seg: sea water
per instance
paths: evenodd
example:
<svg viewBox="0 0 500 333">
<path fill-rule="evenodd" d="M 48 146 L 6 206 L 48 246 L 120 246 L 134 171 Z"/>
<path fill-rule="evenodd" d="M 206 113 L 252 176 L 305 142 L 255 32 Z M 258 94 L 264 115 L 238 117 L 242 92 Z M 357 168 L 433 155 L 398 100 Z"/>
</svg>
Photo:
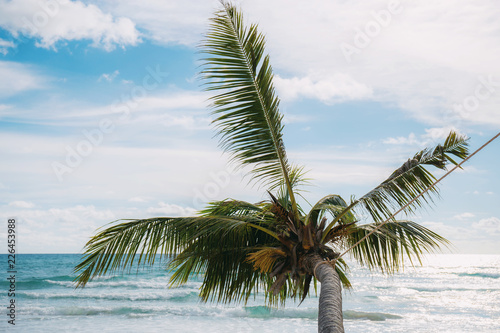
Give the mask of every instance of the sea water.
<svg viewBox="0 0 500 333">
<path fill-rule="evenodd" d="M 25 254 L 16 256 L 16 290 L 15 294 L 16 314 L 15 326 L 8 324 L 7 307 L 11 298 L 7 294 L 10 285 L 5 268 L 0 284 L 3 313 L 0 324 L 0 331 L 5 332 L 245 332 L 317 332 L 318 297 L 313 294 L 300 305 L 290 302 L 284 308 L 272 309 L 266 308 L 263 295 L 258 295 L 246 304 L 223 305 L 199 302 L 198 292 L 203 276 L 193 276 L 183 287 L 169 288 L 169 273 L 165 271 L 163 263 L 150 268 L 112 277 L 102 277 L 91 282 L 83 289 L 75 289 L 73 269 L 80 259 L 80 254 Z M 350 278 L 354 288 L 343 293 L 344 326 L 347 332 L 500 332 L 500 255 L 433 255 L 426 258 L 423 266 L 408 267 L 392 276 L 386 276 L 351 263 Z M 7 265 L 7 256 L 2 254 L 1 260 Z"/>
</svg>

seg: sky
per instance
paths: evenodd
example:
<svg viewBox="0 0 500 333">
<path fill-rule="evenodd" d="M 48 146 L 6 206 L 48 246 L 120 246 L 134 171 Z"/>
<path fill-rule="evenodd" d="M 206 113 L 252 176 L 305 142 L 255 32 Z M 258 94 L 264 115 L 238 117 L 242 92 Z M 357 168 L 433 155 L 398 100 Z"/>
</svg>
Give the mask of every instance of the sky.
<svg viewBox="0 0 500 333">
<path fill-rule="evenodd" d="M 233 198 L 254 202 L 267 199 L 266 189 L 250 184 L 245 172 L 235 167 L 218 145 L 207 100 L 211 95 L 204 91 L 198 74 L 201 62 L 199 47 L 211 16 L 220 6 L 218 1 L 196 0 L 136 1 L 0 0 L 0 219 L 17 218 L 17 249 L 19 253 L 78 253 L 98 228 L 118 219 L 193 215 L 209 201 Z M 493 137 L 500 129 L 500 7 L 496 1 L 390 1 L 382 0 L 334 1 L 245 0 L 234 2 L 242 9 L 247 23 L 257 23 L 265 36 L 275 76 L 274 81 L 284 119 L 284 139 L 290 162 L 304 166 L 312 183 L 303 194 L 310 204 L 329 194 L 360 197 L 377 185 L 417 151 L 441 143 L 451 129 L 468 136 L 471 152 Z M 440 195 L 430 207 L 405 218 L 418 222 L 451 240 L 453 253 L 500 254 L 500 139 L 493 142 L 440 184 Z M 7 223 L 0 231 L 0 252 L 7 252 Z"/>
</svg>

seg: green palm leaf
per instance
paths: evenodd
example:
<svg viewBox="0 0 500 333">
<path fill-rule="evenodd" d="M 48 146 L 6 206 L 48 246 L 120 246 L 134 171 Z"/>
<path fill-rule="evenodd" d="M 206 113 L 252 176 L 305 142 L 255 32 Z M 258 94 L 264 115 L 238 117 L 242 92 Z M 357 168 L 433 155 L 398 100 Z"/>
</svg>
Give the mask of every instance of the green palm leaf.
<svg viewBox="0 0 500 333">
<path fill-rule="evenodd" d="M 431 252 L 439 249 L 441 245 L 448 245 L 449 243 L 446 239 L 432 231 L 412 221 L 396 221 L 386 223 L 363 241 L 352 249 L 351 253 L 356 260 L 362 264 L 367 266 L 371 269 L 378 268 L 389 273 L 393 273 L 399 270 L 404 264 L 406 258 L 413 264 L 412 258 L 416 257 L 421 264 L 421 259 L 420 255 L 425 252 Z M 377 227 L 376 223 L 357 226 L 350 229 L 351 231 L 345 241 L 345 246 L 351 246 Z"/>
<path fill-rule="evenodd" d="M 343 287 L 347 289 L 351 289 L 352 285 L 350 281 L 347 276 L 349 271 L 349 267 L 345 261 L 341 258 L 339 258 L 336 263 L 335 268 L 336 271 L 339 276 L 340 279 Z"/>
<path fill-rule="evenodd" d="M 371 215 L 375 221 L 381 221 L 389 217 L 395 209 L 398 209 L 411 201 L 430 186 L 436 179 L 433 175 L 426 167 L 431 166 L 435 167 L 441 170 L 446 170 L 446 165 L 449 163 L 456 165 L 454 158 L 465 159 L 468 155 L 468 138 L 451 131 L 443 144 L 438 145 L 431 149 L 425 149 L 415 154 L 413 158 L 409 159 L 399 168 L 392 173 L 388 178 L 375 188 L 358 200 Z M 425 194 L 416 200 L 407 208 L 407 212 L 412 212 L 415 208 L 420 207 L 425 203 L 432 202 L 432 195 L 438 195 L 438 188 L 433 187 Z"/>
<path fill-rule="evenodd" d="M 260 239 L 273 239 L 277 241 L 278 237 L 262 224 L 263 219 L 251 216 L 221 216 L 174 218 L 156 218 L 137 220 L 131 220 L 118 224 L 112 225 L 98 233 L 88 241 L 85 247 L 85 254 L 80 264 L 74 270 L 79 274 L 76 279 L 77 287 L 83 287 L 88 281 L 97 276 L 109 274 L 122 269 L 130 268 L 134 265 L 153 264 L 158 253 L 160 257 L 174 255 L 188 249 L 195 243 L 201 248 L 210 248 L 211 242 L 223 239 L 231 242 L 234 236 L 236 247 L 243 246 L 240 237 L 251 232 L 261 234 Z M 198 265 L 195 269 L 196 273 L 202 267 Z"/>
<path fill-rule="evenodd" d="M 219 201 L 215 201 L 208 204 L 206 208 L 200 211 L 200 214 L 207 217 L 214 216 L 244 216 L 261 213 L 263 212 L 263 204 L 254 204 L 239 200 L 229 199 Z"/>
<path fill-rule="evenodd" d="M 407 160 L 401 167 L 397 169 L 385 180 L 379 185 L 359 199 L 352 202 L 331 224 L 326 229 L 327 233 L 341 217 L 345 214 L 353 209 L 363 209 L 368 212 L 374 221 L 380 222 L 390 217 L 394 211 L 410 203 L 404 212 L 411 213 L 415 209 L 433 201 L 433 195 L 438 195 L 438 188 L 434 187 L 430 188 L 427 193 L 419 197 L 419 195 L 432 185 L 436 178 L 427 168 L 431 166 L 441 170 L 445 170 L 448 163 L 457 164 L 456 159 L 465 159 L 468 155 L 468 138 L 451 131 L 443 144 L 438 145 L 431 149 L 425 149 L 415 154 L 413 158 Z"/>
<path fill-rule="evenodd" d="M 329 212 L 334 219 L 341 214 L 344 214 L 336 221 L 345 224 L 355 221 L 355 218 L 352 212 L 348 211 L 344 213 L 345 210 L 348 206 L 345 201 L 341 196 L 337 195 L 328 195 L 319 200 L 311 209 L 306 218 L 306 223 L 312 223 L 315 225 L 319 224 L 320 220 L 326 212 Z"/>
<path fill-rule="evenodd" d="M 221 139 L 221 146 L 232 155 L 232 159 L 243 165 L 252 165 L 253 180 L 258 180 L 273 189 L 285 182 L 295 214 L 298 215 L 290 177 L 291 169 L 284 147 L 282 129 L 283 131 L 282 115 L 279 111 L 279 100 L 276 96 L 272 82 L 273 76 L 268 56 L 264 54 L 265 36 L 258 32 L 256 24 L 244 27 L 242 15 L 231 5 L 223 2 L 223 8 L 212 20 L 210 28 L 201 49 L 208 56 L 204 59 L 204 69 L 201 73 L 208 90 L 216 91 L 223 90 L 219 94 L 211 98 L 214 114 L 217 118 L 213 120 Z"/>
<path fill-rule="evenodd" d="M 278 243 L 275 239 L 257 229 L 240 224 L 229 231 L 225 226 L 212 232 L 205 232 L 201 234 L 171 262 L 169 266 L 174 272 L 171 279 L 172 284 L 176 285 L 185 283 L 192 274 L 203 273 L 203 281 L 200 291 L 200 298 L 205 301 L 215 301 L 225 303 L 242 301 L 246 302 L 252 293 L 258 292 L 259 287 L 267 284 L 264 275 L 254 269 L 252 265 L 246 261 L 248 255 L 259 248 L 264 244 L 271 243 Z"/>
</svg>

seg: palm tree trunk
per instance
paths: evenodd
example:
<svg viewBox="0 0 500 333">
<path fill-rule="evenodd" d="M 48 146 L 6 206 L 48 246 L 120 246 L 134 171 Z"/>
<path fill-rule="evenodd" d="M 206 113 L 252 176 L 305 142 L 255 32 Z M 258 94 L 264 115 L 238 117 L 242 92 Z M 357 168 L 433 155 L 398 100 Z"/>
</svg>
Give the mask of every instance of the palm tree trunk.
<svg viewBox="0 0 500 333">
<path fill-rule="evenodd" d="M 318 333 L 344 333 L 342 309 L 342 292 L 340 279 L 334 268 L 329 264 L 316 265 L 325 261 L 317 254 L 308 257 L 306 266 L 316 274 L 316 278 L 320 281 L 321 285 L 319 303 L 318 326 Z M 316 272 L 313 271 L 316 266 Z"/>
</svg>

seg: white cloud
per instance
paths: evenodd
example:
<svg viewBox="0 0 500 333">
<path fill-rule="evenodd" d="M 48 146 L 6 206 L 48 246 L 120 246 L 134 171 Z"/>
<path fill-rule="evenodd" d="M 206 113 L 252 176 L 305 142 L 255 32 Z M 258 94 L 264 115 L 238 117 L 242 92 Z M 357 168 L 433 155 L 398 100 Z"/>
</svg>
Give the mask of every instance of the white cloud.
<svg viewBox="0 0 500 333">
<path fill-rule="evenodd" d="M 180 92 L 172 93 L 156 94 L 141 100 L 140 104 L 140 108 L 144 110 L 161 109 L 189 109 L 206 110 L 207 106 L 207 100 L 209 95 L 198 91 L 178 91 Z"/>
<path fill-rule="evenodd" d="M 480 100 L 480 105 L 467 115 L 457 115 L 453 106 L 474 94 L 482 79 L 492 76 L 496 82 L 500 77 L 500 64 L 494 55 L 500 54 L 500 35 L 495 33 L 500 27 L 500 21 L 494 19 L 500 15 L 500 7 L 488 0 L 471 3 L 465 0 L 458 0 L 452 3 L 431 1 L 402 2 L 402 13 L 393 16 L 390 24 L 382 28 L 379 34 L 371 38 L 369 45 L 360 49 L 349 64 L 344 57 L 340 45 L 346 42 L 353 44 L 358 29 L 363 30 L 368 22 L 373 21 L 372 12 L 388 9 L 389 0 L 339 1 L 316 0 L 307 4 L 290 6 L 286 0 L 273 1 L 272 6 L 281 10 L 278 18 L 272 10 L 261 10 L 269 5 L 263 1 L 243 2 L 243 8 L 249 21 L 258 22 L 261 29 L 267 36 L 267 44 L 274 68 L 291 76 L 303 77 L 313 73 L 318 81 L 344 75 L 363 86 L 370 87 L 373 91 L 371 99 L 404 109 L 416 120 L 436 127 L 453 123 L 457 128 L 466 123 L 487 124 L 500 124 L 500 114 L 497 107 L 500 100 L 500 86 L 494 85 L 490 97 Z M 363 100 L 368 96 L 360 95 Z"/>
<path fill-rule="evenodd" d="M 17 208 L 32 208 L 35 206 L 32 202 L 20 201 L 13 201 L 8 204 L 9 206 Z"/>
<path fill-rule="evenodd" d="M 79 205 L 61 208 L 57 207 L 44 209 L 30 209 L 21 205 L 14 206 L 10 205 L 6 207 L 2 207 L 2 211 L 8 216 L 14 216 L 19 220 L 18 227 L 23 240 L 20 244 L 19 252 L 28 253 L 55 253 L 80 252 L 84 245 L 95 232 L 97 228 L 116 219 L 116 214 L 107 209 L 99 209 L 92 205 L 85 206 Z M 126 217 L 122 210 L 120 217 Z"/>
<path fill-rule="evenodd" d="M 303 78 L 294 77 L 290 79 L 282 78 L 277 75 L 274 80 L 275 85 L 280 97 L 284 100 L 293 100 L 302 97 L 316 99 L 329 104 L 348 100 L 365 99 L 370 98 L 373 92 L 371 88 L 354 80 L 349 75 L 339 74 L 327 79 L 322 79 L 316 80 L 310 77 L 301 77 Z"/>
<path fill-rule="evenodd" d="M 133 197 L 131 198 L 127 201 L 134 202 L 146 202 L 150 201 L 146 198 L 142 197 Z"/>
<path fill-rule="evenodd" d="M 104 73 L 98 78 L 98 82 L 99 82 L 103 80 L 110 82 L 111 82 L 119 75 L 119 71 L 117 70 L 116 70 L 112 73 Z"/>
<path fill-rule="evenodd" d="M 256 1 L 240 1 L 247 21 L 256 22 L 267 37 L 267 49 L 277 76 L 276 84 L 283 98 L 316 98 L 326 103 L 356 99 L 370 99 L 406 110 L 414 119 L 432 126 L 447 126 L 451 124 L 460 129 L 465 124 L 500 124 L 500 114 L 497 109 L 500 99 L 500 66 L 496 56 L 500 51 L 500 35 L 492 33 L 500 28 L 500 8 L 493 1 L 483 0 L 471 4 L 468 0 L 458 0 L 454 3 L 434 1 L 402 2 L 400 12 L 391 16 L 391 20 L 353 58 L 351 62 L 347 62 L 340 47 L 344 42 L 353 44 L 357 33 L 366 28 L 367 23 L 374 21 L 373 13 L 388 9 L 389 0 L 336 1 L 320 0 L 290 6 L 287 0 Z M 137 2 L 111 0 L 98 2 L 101 8 L 117 17 L 129 17 L 139 26 L 145 37 L 164 44 L 172 43 L 194 46 L 200 41 L 214 10 L 220 8 L 218 1 L 195 0 L 187 2 L 148 0 Z M 466 112 L 458 112 L 456 106 L 474 98 L 478 86 L 493 77 L 489 97 L 481 99 L 479 105 Z M 279 18 L 275 14 L 278 9 L 280 13 Z"/>
<path fill-rule="evenodd" d="M 14 62 L 0 61 L 0 97 L 7 97 L 26 91 L 37 89 L 41 89 L 46 85 L 47 79 L 32 69 L 32 67 Z M 0 112 L 8 110 L 9 106 L 1 105 L 0 108 Z"/>
<path fill-rule="evenodd" d="M 58 42 L 77 40 L 91 40 L 94 47 L 100 47 L 109 51 L 118 46 L 124 47 L 130 45 L 135 45 L 140 42 L 139 33 L 136 29 L 134 24 L 129 18 L 113 16 L 102 12 L 97 6 L 79 1 L 60 0 L 48 1 L 26 0 L 8 1 L 2 0 L 0 4 L 2 8 L 0 15 L 0 26 L 16 36 L 20 33 L 38 39 L 37 46 L 55 49 Z"/>
<path fill-rule="evenodd" d="M 86 109 L 75 109 L 72 116 L 77 117 L 87 117 L 113 115 L 122 116 L 125 106 L 131 115 L 158 111 L 164 116 L 169 117 L 168 111 L 191 110 L 206 110 L 207 104 L 207 94 L 196 91 L 179 91 L 175 92 L 165 91 L 159 91 L 154 94 L 149 94 L 143 98 L 125 100 L 121 100 L 109 105 L 95 107 L 91 107 Z M 174 121 L 173 117 L 178 119 L 179 124 L 189 122 L 186 118 L 193 116 L 184 112 L 181 114 L 170 115 L 173 119 L 167 119 L 167 121 Z M 60 116 L 66 118 L 69 116 L 61 109 Z"/>
<path fill-rule="evenodd" d="M 354 152 L 340 147 L 326 147 L 322 150 L 296 151 L 289 151 L 288 156 L 299 165 L 305 165 L 309 171 L 306 176 L 312 178 L 313 184 L 327 184 L 329 189 L 334 185 L 346 184 L 353 185 L 365 185 L 369 187 L 376 185 L 390 175 L 392 171 L 390 166 L 387 166 L 387 160 L 395 158 L 390 154 L 384 154 L 371 150 L 366 151 L 358 150 Z"/>
<path fill-rule="evenodd" d="M 13 42 L 4 40 L 0 38 L 0 53 L 4 55 L 5 55 L 8 53 L 8 49 L 10 48 L 14 48 L 15 46 L 15 44 Z"/>
<path fill-rule="evenodd" d="M 96 220 L 105 220 L 110 221 L 115 219 L 115 214 L 108 210 L 98 210 L 95 206 L 91 205 L 90 206 L 76 205 L 76 206 L 68 208 L 63 209 L 59 208 L 50 208 L 47 212 L 53 216 L 56 221 L 63 223 L 70 223 L 72 224 L 76 222 L 85 220 L 89 223 L 94 224 Z"/>
<path fill-rule="evenodd" d="M 128 219 L 151 217 L 149 212 L 137 210 L 128 203 L 127 207 L 99 208 L 92 205 L 77 205 L 65 207 L 56 207 L 41 209 L 29 209 L 19 206 L 1 206 L 2 213 L 6 216 L 17 217 L 19 231 L 23 241 L 19 243 L 19 251 L 25 253 L 80 253 L 84 245 L 97 230 L 111 222 L 121 218 Z M 193 215 L 194 210 L 190 208 L 160 203 L 156 210 L 151 210 L 159 214 L 168 213 L 169 216 L 182 216 Z M 0 230 L 0 239 L 6 239 L 5 232 Z"/>
<path fill-rule="evenodd" d="M 441 222 L 437 222 L 428 221 L 420 223 L 427 228 L 446 238 L 452 242 L 452 243 L 457 240 L 467 240 L 471 239 L 473 235 L 472 236 L 471 230 L 467 228 L 448 225 Z"/>
<path fill-rule="evenodd" d="M 379 182 L 384 180 L 390 173 L 387 167 L 374 165 L 367 165 L 347 163 L 343 164 L 319 164 L 312 161 L 308 164 L 308 168 L 312 170 L 306 175 L 313 179 L 314 183 L 318 183 L 332 185 L 337 185 L 341 184 L 348 185 L 375 185 Z"/>
<path fill-rule="evenodd" d="M 454 218 L 452 219 L 465 220 L 469 219 L 475 216 L 473 213 L 466 212 L 464 213 L 458 214 L 452 217 Z"/>
<path fill-rule="evenodd" d="M 464 124 L 500 124 L 500 114 L 497 109 L 500 98 L 500 66 L 495 55 L 500 53 L 500 35 L 491 32 L 500 30 L 500 22 L 496 19 L 500 14 L 500 8 L 494 2 L 483 0 L 472 4 L 465 0 L 458 0 L 454 3 L 430 1 L 405 2 L 400 5 L 402 11 L 392 16 L 390 23 L 370 39 L 369 45 L 360 49 L 351 62 L 347 62 L 340 48 L 341 43 L 353 43 L 358 29 L 362 30 L 374 19 L 373 12 L 387 10 L 389 2 L 385 0 L 331 2 L 326 0 L 316 0 L 306 4 L 290 6 L 286 0 L 276 0 L 271 3 L 263 0 L 241 1 L 246 19 L 251 22 L 257 22 L 267 37 L 267 45 L 277 76 L 276 84 L 283 98 L 316 98 L 326 103 L 356 99 L 371 99 L 402 108 L 418 121 L 434 126 L 447 126 L 452 124 L 459 129 Z M 180 3 L 169 1 L 149 0 L 138 2 L 112 0 L 97 2 L 103 10 L 113 15 L 105 14 L 95 6 L 72 2 L 70 7 L 79 7 L 85 14 L 68 20 L 83 25 L 81 34 L 72 36 L 67 28 L 68 22 L 61 22 L 61 35 L 50 36 L 49 31 L 42 43 L 53 45 L 55 39 L 96 38 L 99 44 L 109 48 L 115 45 L 135 45 L 139 38 L 133 22 L 129 22 L 129 29 L 117 29 L 119 17 L 129 17 L 144 32 L 144 36 L 157 42 L 194 45 L 199 42 L 215 9 L 220 8 L 218 1 L 206 1 L 196 0 Z M 490 79 L 493 83 L 489 96 L 481 99 L 479 105 L 466 112 L 458 112 L 455 106 L 475 96 L 477 86 Z M 10 7 L 16 7 L 17 12 L 33 16 L 38 4 L 21 8 L 18 4 L 29 0 L 8 3 Z M 84 23 L 86 14 L 92 18 L 91 22 L 96 28 L 90 33 Z M 7 16 L 3 25 L 13 25 Z M 62 15 L 58 15 L 49 21 L 49 26 Z M 280 16 L 276 17 L 274 8 L 279 9 Z M 110 35 L 106 43 L 105 34 Z M 98 21 L 95 17 L 105 18 Z"/>
<path fill-rule="evenodd" d="M 212 14 L 214 10 L 220 8 L 220 2 L 215 0 L 209 1 L 203 0 L 179 1 L 146 0 L 140 1 L 130 1 L 110 0 L 98 3 L 103 9 L 116 15 L 128 17 L 134 21 L 144 32 L 145 36 L 153 40 L 158 43 L 167 44 L 169 43 L 193 46 L 199 43 L 208 23 L 208 19 Z"/>
<path fill-rule="evenodd" d="M 115 126 L 121 126 L 132 121 L 136 123 L 162 124 L 166 127 L 175 127 L 193 130 L 201 129 L 205 130 L 209 128 L 211 120 L 207 110 L 207 102 L 208 96 L 205 92 L 175 90 L 161 90 L 152 92 L 141 98 L 131 98 L 131 93 L 122 93 L 122 98 L 108 104 L 98 105 L 88 105 L 86 101 L 70 101 L 62 99 L 58 96 L 40 102 L 34 107 L 24 109 L 0 104 L 0 115 L 8 116 L 20 122 L 41 124 L 55 126 L 75 126 L 82 129 L 87 128 L 96 128 L 101 120 L 105 118 L 111 120 Z M 43 81 L 35 76 L 31 76 L 34 82 Z M 7 86 L 8 82 L 5 80 L 6 90 L 13 89 Z M 2 84 L 3 77 L 0 76 L 0 88 Z M 1 61 L 0 63 L 0 73 L 2 72 Z M 11 80 L 15 85 L 15 79 Z M 134 89 L 135 85 L 129 89 Z M 17 89 L 22 91 L 21 87 Z"/>
<path fill-rule="evenodd" d="M 71 205 L 76 202 L 95 202 L 104 203 L 111 199 L 114 206 L 118 202 L 130 203 L 129 198 L 141 198 L 150 202 L 165 201 L 198 208 L 209 200 L 223 199 L 231 196 L 249 198 L 253 198 L 256 191 L 248 187 L 246 182 L 241 182 L 241 175 L 230 174 L 228 186 L 218 186 L 215 194 L 210 184 L 218 181 L 220 172 L 228 169 L 227 163 L 228 157 L 216 148 L 217 144 L 212 138 L 212 132 L 203 131 L 203 136 L 187 140 L 175 138 L 187 131 L 183 128 L 166 131 L 161 125 L 155 127 L 153 132 L 151 122 L 145 127 L 140 127 L 135 123 L 117 128 L 113 133 L 105 136 L 101 144 L 93 147 L 91 153 L 82 157 L 80 164 L 70 164 L 70 170 L 61 174 L 62 182 L 59 182 L 57 175 L 52 166 L 55 161 L 63 165 L 68 165 L 68 149 L 77 149 L 77 143 L 85 141 L 85 136 L 61 136 L 54 138 L 43 135 L 0 133 L 0 149 L 5 160 L 17 163 L 0 163 L 0 174 L 5 175 L 1 182 L 8 188 L 13 188 L 24 193 L 21 200 L 37 203 L 47 197 L 59 198 L 58 204 Z"/>
<path fill-rule="evenodd" d="M 398 137 L 394 138 L 390 137 L 385 139 L 384 138 L 382 142 L 385 144 L 398 145 L 419 145 L 422 143 L 416 137 L 415 133 L 410 133 L 408 137 Z"/>
<path fill-rule="evenodd" d="M 456 128 L 452 126 L 446 126 L 444 127 L 437 127 L 426 129 L 425 130 L 426 134 L 422 135 L 422 138 L 427 141 L 434 141 L 432 142 L 440 141 L 446 138 L 451 131 L 454 131 L 460 134 L 461 134 L 459 130 Z"/>
<path fill-rule="evenodd" d="M 168 204 L 163 202 L 159 202 L 157 207 L 150 207 L 145 211 L 150 214 L 162 214 L 166 217 L 173 217 L 182 216 L 186 217 L 195 215 L 197 211 L 193 208 L 189 207 L 184 207 L 174 204 Z"/>
<path fill-rule="evenodd" d="M 407 137 L 395 137 L 397 138 L 390 137 L 382 140 L 383 144 L 396 145 L 418 145 L 423 147 L 428 146 L 434 145 L 441 142 L 449 135 L 450 131 L 454 131 L 461 135 L 459 130 L 452 126 L 446 126 L 444 127 L 436 127 L 425 129 L 425 133 L 418 136 L 414 133 L 410 133 Z"/>
<path fill-rule="evenodd" d="M 479 230 L 495 234 L 500 234 L 500 219 L 496 217 L 490 217 L 488 218 L 482 219 L 472 224 L 472 227 Z"/>
</svg>

